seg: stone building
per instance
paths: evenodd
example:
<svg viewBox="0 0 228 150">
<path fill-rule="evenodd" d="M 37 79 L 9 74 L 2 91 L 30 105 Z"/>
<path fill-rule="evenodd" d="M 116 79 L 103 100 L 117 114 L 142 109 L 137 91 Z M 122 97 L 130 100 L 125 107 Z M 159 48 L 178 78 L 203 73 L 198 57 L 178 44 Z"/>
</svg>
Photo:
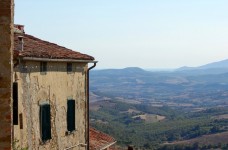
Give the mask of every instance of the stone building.
<svg viewBox="0 0 228 150">
<path fill-rule="evenodd" d="M 73 149 L 88 149 L 89 134 L 88 105 L 88 74 L 90 69 L 96 65 L 96 62 L 92 56 L 86 55 L 46 41 L 39 39 L 24 32 L 24 26 L 20 25 L 15 25 L 14 38 L 14 52 L 13 61 L 14 65 L 13 82 L 13 128 L 14 142 L 13 147 L 22 148 L 45 150 L 57 149 L 62 150 Z M 88 68 L 88 63 L 93 63 L 92 67 Z"/>
</svg>

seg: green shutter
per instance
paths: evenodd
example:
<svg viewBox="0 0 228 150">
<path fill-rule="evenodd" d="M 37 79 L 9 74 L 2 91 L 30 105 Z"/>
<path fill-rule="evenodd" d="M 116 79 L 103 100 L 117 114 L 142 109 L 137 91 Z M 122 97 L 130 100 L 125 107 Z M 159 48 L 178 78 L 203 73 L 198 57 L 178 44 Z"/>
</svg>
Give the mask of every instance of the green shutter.
<svg viewBox="0 0 228 150">
<path fill-rule="evenodd" d="M 75 100 L 68 100 L 67 103 L 67 130 L 70 131 L 74 131 L 75 129 Z"/>
<path fill-rule="evenodd" d="M 51 124 L 50 109 L 50 105 L 48 104 L 44 104 L 46 105 L 41 105 L 40 108 L 40 119 L 41 131 L 41 135 L 42 141 L 46 141 L 50 139 L 51 139 Z"/>
</svg>

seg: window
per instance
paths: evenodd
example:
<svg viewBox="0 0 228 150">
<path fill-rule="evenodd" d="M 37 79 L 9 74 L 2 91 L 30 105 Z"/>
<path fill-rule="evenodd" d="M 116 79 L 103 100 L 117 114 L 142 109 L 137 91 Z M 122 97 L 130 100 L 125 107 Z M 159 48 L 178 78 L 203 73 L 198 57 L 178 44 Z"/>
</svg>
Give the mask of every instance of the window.
<svg viewBox="0 0 228 150">
<path fill-rule="evenodd" d="M 20 129 L 23 129 L 23 116 L 20 112 L 19 116 L 20 124 Z"/>
<path fill-rule="evenodd" d="M 18 125 L 18 84 L 19 83 L 15 82 L 13 84 L 13 125 Z"/>
<path fill-rule="evenodd" d="M 46 74 L 47 70 L 47 62 L 40 62 L 40 71 L 42 74 Z"/>
<path fill-rule="evenodd" d="M 72 63 L 67 63 L 67 71 L 68 73 L 72 72 Z"/>
<path fill-rule="evenodd" d="M 67 103 L 67 130 L 71 132 L 75 130 L 75 100 L 68 100 Z"/>
<path fill-rule="evenodd" d="M 40 122 L 41 138 L 43 142 L 44 142 L 50 139 L 51 139 L 51 122 L 50 118 L 51 120 L 50 115 L 50 105 L 48 104 L 42 104 L 44 105 L 40 105 Z"/>
</svg>

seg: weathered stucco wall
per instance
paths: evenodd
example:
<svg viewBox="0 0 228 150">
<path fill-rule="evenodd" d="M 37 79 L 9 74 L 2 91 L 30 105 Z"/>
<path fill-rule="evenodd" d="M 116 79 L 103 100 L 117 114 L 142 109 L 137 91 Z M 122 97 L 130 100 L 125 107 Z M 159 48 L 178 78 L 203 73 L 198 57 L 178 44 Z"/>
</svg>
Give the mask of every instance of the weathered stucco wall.
<svg viewBox="0 0 228 150">
<path fill-rule="evenodd" d="M 11 149 L 12 140 L 11 127 L 11 100 L 12 78 L 12 61 L 11 57 L 12 59 L 13 39 L 13 0 L 0 0 L 0 121 L 1 119 L 0 128 L 0 149 L 2 150 Z"/>
<path fill-rule="evenodd" d="M 40 62 L 30 62 L 32 61 L 20 64 L 15 70 L 15 74 L 14 77 L 19 87 L 19 114 L 21 113 L 23 116 L 23 129 L 20 129 L 20 121 L 18 125 L 14 126 L 15 134 L 15 139 L 19 140 L 17 144 L 23 148 L 27 147 L 30 149 L 37 149 L 44 150 L 57 149 L 62 150 L 69 147 L 76 146 L 76 147 L 72 149 L 86 149 L 86 147 L 79 144 L 86 144 L 86 98 L 86 77 L 87 63 L 73 63 L 73 73 L 66 73 L 66 63 L 48 62 L 48 72 L 44 75 L 40 73 Z M 46 101 L 50 103 L 51 107 L 51 115 L 52 139 L 43 144 L 41 140 L 40 127 L 39 114 L 40 108 L 40 104 Z M 76 131 L 66 136 L 67 126 L 67 99 L 72 97 L 76 102 Z"/>
</svg>

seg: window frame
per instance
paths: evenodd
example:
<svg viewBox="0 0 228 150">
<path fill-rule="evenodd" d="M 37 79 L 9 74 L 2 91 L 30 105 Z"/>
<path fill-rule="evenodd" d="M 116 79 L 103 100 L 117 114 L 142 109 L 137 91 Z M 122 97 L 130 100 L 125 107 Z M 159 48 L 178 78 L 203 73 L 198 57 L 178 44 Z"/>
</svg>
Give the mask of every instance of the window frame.
<svg viewBox="0 0 228 150">
<path fill-rule="evenodd" d="M 67 132 L 71 132 L 70 133 L 75 131 L 76 129 L 76 101 L 73 99 L 67 99 L 67 117 L 66 115 L 67 119 L 66 117 L 67 125 Z"/>
<path fill-rule="evenodd" d="M 20 127 L 20 129 L 23 129 L 23 114 L 21 112 L 19 115 Z"/>
<path fill-rule="evenodd" d="M 19 113 L 18 106 L 18 82 L 13 82 L 13 125 L 18 125 L 19 123 L 18 118 L 19 120 L 18 115 L 18 111 Z"/>
<path fill-rule="evenodd" d="M 47 62 L 43 61 L 41 61 L 40 64 L 40 71 L 41 75 L 46 75 L 47 73 Z"/>
<path fill-rule="evenodd" d="M 42 103 L 44 104 L 40 104 L 40 112 L 39 116 L 40 120 L 40 137 L 42 142 L 45 142 L 52 139 L 51 130 L 51 107 L 49 103 Z M 45 112 L 49 114 L 47 114 L 45 116 Z"/>
<path fill-rule="evenodd" d="M 67 62 L 67 68 L 66 66 L 67 73 L 72 73 L 73 71 L 73 63 L 69 62 Z"/>
</svg>

